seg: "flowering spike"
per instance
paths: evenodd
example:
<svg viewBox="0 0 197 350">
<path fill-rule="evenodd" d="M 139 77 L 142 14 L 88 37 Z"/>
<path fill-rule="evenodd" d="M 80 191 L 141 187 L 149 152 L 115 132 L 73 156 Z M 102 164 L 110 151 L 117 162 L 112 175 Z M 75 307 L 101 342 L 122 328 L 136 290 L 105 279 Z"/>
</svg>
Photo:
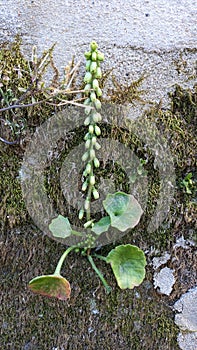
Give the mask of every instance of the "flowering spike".
<svg viewBox="0 0 197 350">
<path fill-rule="evenodd" d="M 102 94 L 102 91 L 99 85 L 99 80 L 102 75 L 100 64 L 104 59 L 104 55 L 97 50 L 98 46 L 94 40 L 90 45 L 90 51 L 85 53 L 86 61 L 86 73 L 84 78 L 84 82 L 86 83 L 84 90 L 85 96 L 87 97 L 84 103 L 85 107 L 85 113 L 87 116 L 84 121 L 84 125 L 89 129 L 84 138 L 85 142 L 85 146 L 86 152 L 82 155 L 82 160 L 87 163 L 83 172 L 83 176 L 84 178 L 82 186 L 82 191 L 86 192 L 87 196 L 84 205 L 84 209 L 86 216 L 87 223 L 91 222 L 90 213 L 91 198 L 97 199 L 99 198 L 99 194 L 95 187 L 95 179 L 94 170 L 100 166 L 100 162 L 96 156 L 96 150 L 99 150 L 101 147 L 97 141 L 97 137 L 101 135 L 101 128 L 96 124 L 102 120 L 101 114 L 96 111 L 101 109 L 101 103 L 99 98 Z M 81 210 L 78 216 L 83 217 Z M 86 228 L 90 226 L 87 224 Z"/>
</svg>

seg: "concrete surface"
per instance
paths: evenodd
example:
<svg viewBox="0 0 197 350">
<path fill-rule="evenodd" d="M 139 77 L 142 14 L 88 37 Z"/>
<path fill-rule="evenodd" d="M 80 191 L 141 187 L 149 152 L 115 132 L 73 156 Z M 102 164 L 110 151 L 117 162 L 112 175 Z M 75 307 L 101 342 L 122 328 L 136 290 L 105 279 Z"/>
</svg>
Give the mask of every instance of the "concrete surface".
<svg viewBox="0 0 197 350">
<path fill-rule="evenodd" d="M 138 78 L 145 73 L 147 77 L 143 85 L 146 90 L 146 98 L 158 101 L 162 99 L 165 104 L 167 92 L 172 89 L 175 82 L 187 86 L 192 86 L 195 80 L 187 77 L 194 75 L 194 66 L 196 58 L 196 41 L 197 33 L 195 0 L 151 0 L 125 1 L 121 0 L 101 1 L 79 1 L 47 0 L 43 1 L 37 0 L 33 1 L 25 0 L 1 0 L 0 10 L 1 36 L 1 41 L 12 40 L 15 34 L 19 32 L 23 37 L 25 53 L 30 56 L 32 43 L 37 46 L 40 53 L 57 41 L 54 53 L 55 61 L 61 72 L 74 53 L 78 59 L 83 59 L 82 53 L 87 49 L 90 41 L 94 39 L 98 41 L 100 48 L 105 54 L 105 68 L 114 67 L 114 73 L 122 83 L 126 78 L 128 82 Z"/>
<path fill-rule="evenodd" d="M 146 50 L 172 50 L 176 48 L 181 49 L 185 47 L 195 48 L 195 43 L 197 32 L 195 15 L 197 14 L 195 0 L 141 0 L 135 1 L 131 0 L 126 2 L 124 0 L 98 1 L 81 1 L 76 0 L 68 1 L 58 0 L 54 1 L 50 0 L 40 1 L 21 0 L 16 1 L 6 0 L 1 0 L 1 8 L 3 28 L 3 34 L 5 38 L 9 35 L 12 35 L 20 30 L 23 35 L 27 38 L 32 38 L 41 46 L 50 44 L 57 40 L 65 41 L 65 53 L 68 49 L 74 52 L 77 47 L 85 44 L 94 38 L 107 46 L 118 46 L 142 48 Z M 47 40 L 43 44 L 43 36 Z"/>
</svg>

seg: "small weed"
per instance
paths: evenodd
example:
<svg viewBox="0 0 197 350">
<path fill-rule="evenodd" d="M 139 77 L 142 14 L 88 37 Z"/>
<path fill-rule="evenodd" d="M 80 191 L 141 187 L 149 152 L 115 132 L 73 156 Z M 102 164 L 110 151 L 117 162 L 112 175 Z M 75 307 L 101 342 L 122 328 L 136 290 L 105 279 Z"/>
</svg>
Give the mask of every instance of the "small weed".
<svg viewBox="0 0 197 350">
<path fill-rule="evenodd" d="M 192 173 L 188 173 L 180 183 L 181 187 L 185 189 L 184 190 L 186 193 L 191 195 L 194 188 L 194 181 L 192 179 L 193 176 Z"/>
</svg>

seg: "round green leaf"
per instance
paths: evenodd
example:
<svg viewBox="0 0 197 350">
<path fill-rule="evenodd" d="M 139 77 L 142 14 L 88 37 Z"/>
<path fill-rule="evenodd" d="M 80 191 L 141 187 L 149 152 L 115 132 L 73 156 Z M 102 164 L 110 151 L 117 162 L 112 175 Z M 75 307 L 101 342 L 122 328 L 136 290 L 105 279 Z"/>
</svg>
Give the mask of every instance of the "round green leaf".
<svg viewBox="0 0 197 350">
<path fill-rule="evenodd" d="M 108 231 L 108 229 L 110 225 L 110 220 L 109 216 L 105 216 L 107 217 L 104 217 L 98 221 L 99 222 L 94 223 L 94 225 L 91 230 L 97 234 L 98 235 L 99 235 L 104 232 Z"/>
<path fill-rule="evenodd" d="M 58 215 L 58 217 L 53 219 L 50 224 L 49 227 L 50 231 L 52 232 L 53 236 L 61 238 L 65 238 L 70 236 L 72 233 L 72 229 L 70 224 L 68 218 L 65 217 L 61 215 Z"/>
<path fill-rule="evenodd" d="M 136 286 L 140 285 L 145 277 L 145 271 L 146 261 L 145 257 L 144 252 L 137 247 L 129 244 L 125 245 L 121 245 L 110 251 L 110 252 L 106 258 L 106 261 L 111 264 L 112 269 L 115 276 L 118 284 L 121 289 L 125 289 L 127 288 L 132 289 Z"/>
<path fill-rule="evenodd" d="M 55 297 L 59 299 L 60 300 L 67 300 L 70 296 L 71 291 L 70 284 L 65 278 L 60 275 L 43 275 L 37 277 L 33 279 L 29 282 L 29 287 L 34 293 L 49 297 Z"/>
<path fill-rule="evenodd" d="M 122 232 L 127 230 L 127 229 L 135 227 L 138 223 L 143 212 L 143 211 L 140 205 L 136 199 L 131 195 L 127 194 L 123 192 L 117 192 L 114 194 L 108 194 L 106 198 L 103 202 L 103 205 L 106 211 L 109 215 L 111 220 L 111 226 L 118 228 Z"/>
</svg>

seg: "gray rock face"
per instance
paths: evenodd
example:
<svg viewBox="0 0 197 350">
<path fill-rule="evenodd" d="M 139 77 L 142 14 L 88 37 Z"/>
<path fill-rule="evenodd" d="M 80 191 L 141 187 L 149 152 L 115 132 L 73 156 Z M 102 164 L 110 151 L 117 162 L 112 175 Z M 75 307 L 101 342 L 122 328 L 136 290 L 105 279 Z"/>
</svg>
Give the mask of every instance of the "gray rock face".
<svg viewBox="0 0 197 350">
<path fill-rule="evenodd" d="M 184 333 L 180 332 L 177 339 L 180 349 L 185 350 L 196 350 L 197 346 L 197 332 L 189 333 Z"/>
<path fill-rule="evenodd" d="M 172 291 L 173 286 L 175 282 L 175 279 L 173 274 L 173 270 L 167 267 L 166 267 L 162 269 L 161 269 L 159 273 L 155 273 L 154 276 L 154 286 L 155 288 L 159 287 L 161 293 L 163 294 L 170 295 L 170 294 Z"/>
<path fill-rule="evenodd" d="M 158 257 L 154 257 L 153 260 L 153 266 L 154 270 L 158 269 L 160 266 L 166 263 L 167 263 L 171 256 L 168 252 L 165 252 L 162 256 Z"/>
<path fill-rule="evenodd" d="M 179 313 L 175 315 L 175 322 L 182 330 L 186 330 L 190 331 L 197 332 L 197 287 L 190 290 L 179 299 L 174 305 L 175 311 L 176 309 Z"/>
<path fill-rule="evenodd" d="M 177 340 L 181 350 L 196 350 L 197 348 L 197 287 L 195 287 L 183 295 L 181 297 L 174 305 L 174 309 L 179 312 L 179 313 L 175 315 L 175 322 L 180 328 L 183 332 L 181 331 L 178 335 Z"/>
</svg>

